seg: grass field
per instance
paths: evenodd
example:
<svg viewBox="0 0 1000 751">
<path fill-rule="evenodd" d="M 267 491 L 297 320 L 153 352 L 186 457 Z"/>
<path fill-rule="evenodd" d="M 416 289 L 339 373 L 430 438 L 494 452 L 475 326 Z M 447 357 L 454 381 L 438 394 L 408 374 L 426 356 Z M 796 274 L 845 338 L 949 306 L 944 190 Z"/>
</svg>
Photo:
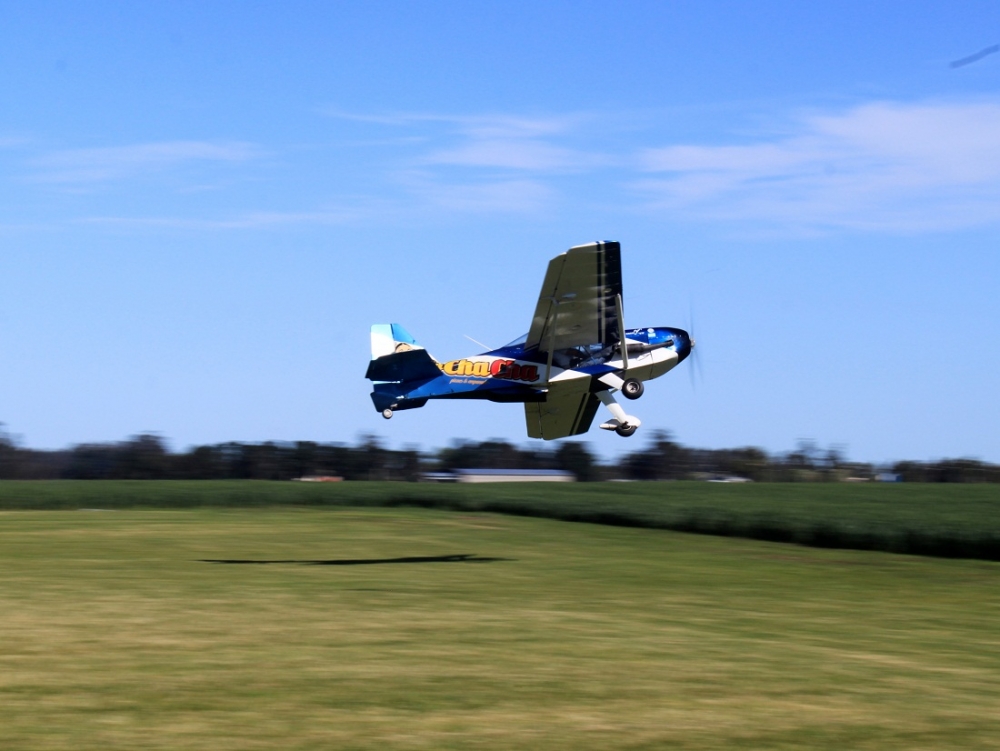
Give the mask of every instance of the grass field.
<svg viewBox="0 0 1000 751">
<path fill-rule="evenodd" d="M 1000 561 L 1000 484 L 865 484 L 829 483 L 721 484 L 692 482 L 448 485 L 382 482 L 335 483 L 331 484 L 247 481 L 88 481 L 20 482 L 0 481 L 0 509 L 155 508 L 306 506 L 406 506 L 510 514 L 790 542 L 823 547 L 873 550 Z"/>
<path fill-rule="evenodd" d="M 809 548 L 766 542 L 488 514 L 404 508 L 260 509 L 0 512 L 0 749 L 836 749 L 1000 749 L 1000 563 Z"/>
</svg>

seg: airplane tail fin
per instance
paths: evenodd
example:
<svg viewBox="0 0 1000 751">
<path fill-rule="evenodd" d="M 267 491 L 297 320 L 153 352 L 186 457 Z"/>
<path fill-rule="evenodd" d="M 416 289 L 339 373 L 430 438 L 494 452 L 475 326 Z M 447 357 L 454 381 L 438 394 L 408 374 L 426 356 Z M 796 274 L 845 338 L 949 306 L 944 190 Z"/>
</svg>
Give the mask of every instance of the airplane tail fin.
<svg viewBox="0 0 1000 751">
<path fill-rule="evenodd" d="M 371 327 L 371 351 L 373 360 L 386 355 L 407 351 L 423 349 L 409 333 L 400 324 L 376 324 Z"/>
</svg>

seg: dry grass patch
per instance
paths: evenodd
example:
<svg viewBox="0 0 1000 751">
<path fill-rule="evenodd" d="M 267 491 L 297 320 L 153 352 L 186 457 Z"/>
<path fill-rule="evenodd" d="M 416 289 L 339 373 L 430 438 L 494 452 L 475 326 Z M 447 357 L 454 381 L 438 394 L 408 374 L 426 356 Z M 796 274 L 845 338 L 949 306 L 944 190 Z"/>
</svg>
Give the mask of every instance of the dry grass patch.
<svg viewBox="0 0 1000 751">
<path fill-rule="evenodd" d="M 505 517 L 410 510 L 229 511 L 15 512 L 0 514 L 0 748 L 61 749 L 469 749 L 843 748 L 865 749 L 1000 748 L 1000 564 L 799 548 L 765 543 Z M 425 559 L 414 563 L 355 563 L 399 558 Z M 457 560 L 459 554 L 493 561 Z"/>
</svg>

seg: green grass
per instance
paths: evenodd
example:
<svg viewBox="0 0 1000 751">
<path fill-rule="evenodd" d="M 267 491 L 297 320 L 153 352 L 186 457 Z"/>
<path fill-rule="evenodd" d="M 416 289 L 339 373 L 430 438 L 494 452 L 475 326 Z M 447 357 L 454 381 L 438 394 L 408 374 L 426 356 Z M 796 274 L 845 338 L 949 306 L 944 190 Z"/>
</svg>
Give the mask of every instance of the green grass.
<svg viewBox="0 0 1000 751">
<path fill-rule="evenodd" d="M 325 484 L 240 481 L 205 482 L 167 481 L 106 482 L 96 481 L 12 482 L 0 482 L 0 509 L 242 507 L 267 506 L 414 506 L 479 512 L 486 511 L 567 520 L 693 532 L 828 547 L 1000 560 L 1000 485 L 798 483 L 790 484 L 640 483 L 439 485 L 378 482 Z"/>
<path fill-rule="evenodd" d="M 820 549 L 761 542 L 486 514 L 414 509 L 336 508 L 0 513 L 0 748 L 7 749 L 610 749 L 1000 749 L 1000 564 Z M 422 558 L 447 560 L 363 565 L 318 565 L 324 562 Z M 228 565 L 205 560 L 256 561 Z"/>
</svg>

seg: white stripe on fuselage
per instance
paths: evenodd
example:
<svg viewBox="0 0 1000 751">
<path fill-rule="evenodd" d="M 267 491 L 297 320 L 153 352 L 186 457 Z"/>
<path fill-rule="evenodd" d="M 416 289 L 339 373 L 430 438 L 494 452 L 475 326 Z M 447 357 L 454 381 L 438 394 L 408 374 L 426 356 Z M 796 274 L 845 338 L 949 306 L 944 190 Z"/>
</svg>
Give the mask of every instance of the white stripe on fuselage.
<svg viewBox="0 0 1000 751">
<path fill-rule="evenodd" d="M 503 381 L 523 385 L 546 386 L 545 376 L 546 366 L 535 362 L 487 355 L 476 355 L 439 364 L 443 374 L 465 381 L 468 378 Z M 659 377 L 678 364 L 678 355 L 672 348 L 660 347 L 656 349 L 628 356 L 628 370 L 623 370 L 624 363 L 621 358 L 604 363 L 614 369 L 623 378 L 634 378 L 643 381 Z M 591 375 L 571 368 L 566 369 L 553 365 L 549 382 L 563 382 L 592 377 Z"/>
</svg>

